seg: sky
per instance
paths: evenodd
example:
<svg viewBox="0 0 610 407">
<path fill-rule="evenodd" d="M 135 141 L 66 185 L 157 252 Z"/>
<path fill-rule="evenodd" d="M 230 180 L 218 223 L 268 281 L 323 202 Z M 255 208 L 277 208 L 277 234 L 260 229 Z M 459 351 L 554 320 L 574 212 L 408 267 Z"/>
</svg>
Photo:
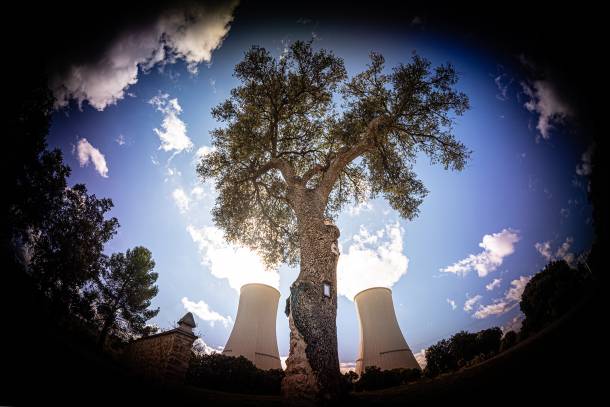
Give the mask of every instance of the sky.
<svg viewBox="0 0 610 407">
<path fill-rule="evenodd" d="M 509 54 L 432 29 L 419 17 L 386 27 L 367 23 L 347 25 L 323 18 L 288 12 L 283 19 L 265 20 L 240 12 L 235 2 L 209 8 L 200 4 L 185 10 L 161 12 L 146 24 L 119 29 L 103 43 L 97 43 L 91 57 L 69 63 L 50 79 L 57 102 L 48 139 L 50 148 L 59 147 L 72 170 L 69 184 L 85 183 L 92 194 L 113 199 L 112 216 L 118 217 L 121 227 L 106 249 L 108 254 L 141 245 L 151 249 L 157 267 L 159 292 L 153 303 L 161 312 L 150 322 L 167 329 L 188 310 L 196 316 L 197 332 L 208 349 L 221 350 L 229 336 L 236 316 L 240 286 L 250 282 L 261 282 L 278 288 L 281 293 L 277 318 L 277 333 L 280 356 L 288 356 L 289 330 L 283 306 L 299 270 L 285 266 L 268 271 L 253 250 L 228 244 L 210 217 L 216 194 L 212 183 L 201 183 L 194 169 L 199 158 L 211 150 L 210 131 L 221 125 L 212 118 L 210 109 L 227 98 L 238 83 L 231 73 L 250 45 L 264 46 L 278 58 L 293 41 L 313 39 L 313 47 L 327 49 L 344 59 L 349 76 L 364 70 L 371 50 L 384 54 L 387 69 L 410 60 L 413 51 L 431 60 L 434 65 L 451 62 L 461 76 L 457 87 L 470 97 L 471 109 L 456 120 L 455 134 L 473 153 L 463 172 L 450 172 L 422 157 L 414 167 L 429 191 L 416 219 L 405 221 L 381 198 L 348 206 L 339 216 L 338 312 L 337 323 L 340 360 L 343 368 L 353 367 L 358 351 L 359 329 L 352 296 L 364 289 L 376 286 L 391 287 L 397 319 L 407 342 L 420 361 L 426 347 L 461 330 L 476 331 L 494 326 L 517 330 L 522 319 L 518 304 L 527 281 L 552 258 L 574 263 L 576 256 L 589 248 L 592 241 L 591 208 L 587 200 L 591 142 L 579 132 L 577 109 L 552 81 L 537 73 L 530 56 Z"/>
</svg>

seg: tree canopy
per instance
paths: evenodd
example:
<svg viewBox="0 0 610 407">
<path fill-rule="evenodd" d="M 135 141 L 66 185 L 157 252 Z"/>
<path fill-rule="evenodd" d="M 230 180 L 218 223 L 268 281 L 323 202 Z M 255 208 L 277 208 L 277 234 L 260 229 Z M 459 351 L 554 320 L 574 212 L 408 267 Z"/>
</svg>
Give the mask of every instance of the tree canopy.
<svg viewBox="0 0 610 407">
<path fill-rule="evenodd" d="M 144 332 L 146 321 L 158 314 L 160 308 L 150 309 L 151 299 L 155 297 L 158 292 L 158 287 L 154 285 L 158 277 L 157 273 L 153 271 L 155 265 L 151 251 L 144 247 L 136 247 L 125 252 L 127 253 L 115 253 L 108 259 L 107 266 L 98 282 L 100 297 L 97 309 L 104 321 L 100 336 L 100 343 L 103 343 L 110 330 L 117 329 L 133 333 L 140 334 Z"/>
<path fill-rule="evenodd" d="M 75 310 L 79 309 L 84 316 L 90 316 L 92 311 L 83 308 L 90 308 L 95 289 L 90 285 L 102 271 L 105 259 L 104 246 L 114 235 L 118 226 L 117 218 L 106 218 L 107 213 L 113 206 L 111 199 L 99 199 L 94 195 L 89 195 L 84 184 L 78 184 L 71 188 L 66 188 L 60 205 L 45 218 L 41 227 L 34 231 L 30 249 L 33 254 L 29 264 L 29 268 L 41 290 L 56 304 Z"/>
<path fill-rule="evenodd" d="M 229 98 L 212 110 L 213 116 L 225 125 L 212 131 L 213 148 L 198 165 L 198 173 L 203 180 L 214 179 L 219 196 L 212 213 L 215 223 L 224 230 L 227 240 L 256 248 L 270 266 L 283 262 L 294 264 L 298 261 L 299 247 L 297 228 L 299 192 L 308 191 L 312 204 L 325 217 L 334 218 L 347 203 L 363 201 L 381 195 L 406 219 L 414 218 L 427 191 L 412 169 L 420 152 L 449 169 L 461 170 L 469 157 L 469 151 L 453 135 L 454 118 L 470 108 L 467 96 L 454 88 L 459 77 L 451 64 L 433 67 L 427 59 L 414 53 L 409 63 L 398 65 L 388 72 L 381 54 L 371 53 L 368 68 L 349 79 L 342 59 L 325 50 L 314 50 L 311 42 L 297 41 L 276 60 L 266 49 L 254 45 L 236 66 L 234 75 L 242 83 L 232 90 Z"/>
<path fill-rule="evenodd" d="M 579 263 L 577 267 L 573 269 L 564 259 L 548 263 L 543 270 L 533 276 L 526 286 L 520 301 L 520 309 L 525 315 L 521 332 L 525 336 L 540 330 L 557 319 L 575 306 L 586 294 L 591 287 L 592 277 L 585 264 Z"/>
</svg>

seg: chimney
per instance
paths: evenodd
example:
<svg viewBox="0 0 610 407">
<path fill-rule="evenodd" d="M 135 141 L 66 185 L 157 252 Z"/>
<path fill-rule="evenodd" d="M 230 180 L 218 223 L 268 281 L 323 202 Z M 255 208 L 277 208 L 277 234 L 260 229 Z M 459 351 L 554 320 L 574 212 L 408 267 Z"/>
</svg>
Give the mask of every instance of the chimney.
<svg viewBox="0 0 610 407">
<path fill-rule="evenodd" d="M 355 296 L 354 300 L 360 325 L 360 340 L 359 355 L 356 361 L 356 373 L 360 375 L 364 372 L 366 367 L 376 366 L 382 370 L 389 370 L 397 368 L 421 369 L 405 340 L 397 321 L 392 299 L 392 292 L 389 288 L 373 287 L 362 291 Z"/>
<path fill-rule="evenodd" d="M 243 356 L 250 360 L 260 369 L 266 370 L 273 369 L 281 369 L 276 333 L 276 318 L 280 292 L 273 287 L 263 284 L 246 284 L 241 287 L 240 297 L 237 314 L 231 334 L 222 353 L 228 356 Z"/>
</svg>

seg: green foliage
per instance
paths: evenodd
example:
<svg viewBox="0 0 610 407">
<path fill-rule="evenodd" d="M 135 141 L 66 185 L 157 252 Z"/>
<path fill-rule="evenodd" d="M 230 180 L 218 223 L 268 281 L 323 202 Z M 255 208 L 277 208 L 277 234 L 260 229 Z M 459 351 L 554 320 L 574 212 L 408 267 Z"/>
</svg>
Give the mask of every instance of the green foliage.
<svg viewBox="0 0 610 407">
<path fill-rule="evenodd" d="M 12 272 L 19 272 L 19 281 L 27 281 L 33 297 L 46 304 L 46 312 L 69 331 L 85 332 L 95 337 L 99 329 L 99 317 L 114 324 L 117 318 L 111 317 L 115 298 L 120 305 L 115 309 L 123 327 L 136 331 L 142 327 L 144 321 L 156 314 L 157 310 L 145 310 L 150 303 L 149 299 L 156 294 L 156 287 L 136 289 L 133 286 L 146 287 L 146 279 L 156 280 L 156 274 L 152 273 L 146 276 L 135 273 L 135 280 L 130 282 L 123 291 L 117 290 L 117 284 L 124 282 L 126 277 L 117 271 L 120 258 L 115 255 L 109 260 L 103 252 L 105 244 L 114 236 L 118 227 L 118 220 L 107 216 L 113 205 L 111 199 L 100 199 L 89 193 L 84 185 L 78 184 L 69 188 L 66 182 L 71 170 L 64 163 L 60 150 L 47 151 L 46 136 L 50 125 L 54 100 L 44 77 L 32 77 L 21 87 L 19 96 L 9 105 L 14 113 L 9 115 L 11 153 L 2 161 L 4 182 L 2 252 L 4 265 Z M 134 256 L 130 269 L 145 269 L 153 264 L 147 249 L 137 248 L 126 257 Z"/>
<path fill-rule="evenodd" d="M 353 389 L 356 391 L 364 391 L 377 390 L 409 383 L 421 379 L 421 369 L 409 369 L 399 368 L 388 370 L 382 370 L 375 366 L 368 366 L 357 381 L 353 382 L 354 384 Z"/>
<path fill-rule="evenodd" d="M 451 341 L 444 339 L 426 349 L 425 355 L 426 359 L 426 366 L 424 372 L 426 376 L 433 377 L 441 373 L 454 370 L 457 366 L 457 362 L 450 351 Z"/>
<path fill-rule="evenodd" d="M 115 253 L 108 259 L 106 268 L 98 280 L 99 298 L 97 309 L 104 322 L 100 336 L 100 343 L 104 343 L 107 335 L 111 330 L 129 333 L 142 334 L 146 333 L 146 321 L 158 314 L 159 309 L 149 309 L 151 302 L 158 292 L 158 287 L 154 285 L 158 277 L 157 273 L 153 271 L 155 264 L 152 258 L 152 253 L 144 247 L 136 247 L 123 253 Z"/>
<path fill-rule="evenodd" d="M 32 255 L 29 268 L 37 282 L 40 290 L 48 296 L 56 306 L 89 318 L 92 314 L 91 306 L 95 296 L 95 288 L 92 284 L 102 271 L 105 259 L 103 252 L 104 246 L 116 232 L 118 225 L 116 218 L 106 219 L 106 215 L 113 205 L 110 199 L 99 199 L 94 195 L 89 195 L 85 186 L 77 183 L 74 187 L 65 189 L 60 205 L 52 210 L 43 221 L 41 225 L 33 234 L 31 247 Z"/>
<path fill-rule="evenodd" d="M 501 328 L 495 327 L 474 333 L 470 333 L 465 331 L 461 331 L 455 334 L 449 339 L 442 340 L 433 345 L 426 350 L 426 358 L 427 364 L 424 372 L 428 377 L 433 377 L 439 374 L 456 370 L 459 368 L 472 365 L 488 358 L 498 353 L 502 336 Z"/>
<path fill-rule="evenodd" d="M 526 316 L 522 326 L 521 333 L 524 337 L 543 328 L 567 312 L 582 299 L 591 287 L 591 275 L 584 264 L 580 263 L 577 268 L 572 268 L 563 260 L 549 262 L 541 272 L 533 276 L 526 286 L 522 295 L 520 305 L 521 310 Z"/>
<path fill-rule="evenodd" d="M 53 103 L 53 97 L 46 85 L 45 77 L 31 77 L 19 87 L 20 91 L 19 97 L 11 100 L 9 104 L 8 125 L 10 136 L 6 137 L 8 154 L 3 157 L 1 174 L 3 190 L 2 203 L 2 248 L 6 266 L 16 260 L 23 264 L 28 260 L 23 258 L 25 248 L 31 241 L 32 235 L 57 209 L 62 203 L 66 186 L 66 180 L 71 170 L 64 164 L 61 152 L 57 149 L 50 151 L 46 150 L 46 135 L 49 129 Z"/>
<path fill-rule="evenodd" d="M 280 369 L 264 370 L 259 369 L 250 361 L 243 356 L 235 357 L 214 353 L 209 355 L 203 354 L 192 354 L 186 377 L 186 384 L 211 389 L 236 393 L 257 394 L 279 394 L 281 389 L 281 382 L 284 376 L 284 371 Z"/>
<path fill-rule="evenodd" d="M 213 179 L 219 194 L 213 212 L 214 222 L 224 230 L 226 239 L 255 248 L 270 266 L 283 262 L 295 264 L 299 257 L 298 219 L 304 215 L 298 210 L 304 203 L 315 209 L 318 216 L 335 217 L 347 203 L 383 195 L 402 216 L 409 219 L 415 216 L 427 191 L 412 169 L 417 157 L 423 155 L 449 169 L 462 170 L 470 153 L 452 134 L 454 117 L 462 114 L 469 106 L 467 95 L 455 90 L 458 75 L 450 64 L 433 68 L 428 60 L 414 54 L 410 63 L 399 65 L 389 72 L 384 67 L 384 59 L 380 54 L 372 53 L 370 66 L 363 72 L 348 80 L 343 60 L 327 50 L 314 51 L 311 43 L 297 41 L 278 60 L 262 47 L 252 47 L 235 69 L 235 76 L 242 84 L 232 90 L 229 98 L 212 110 L 213 116 L 225 125 L 212 131 L 213 151 L 202 158 L 197 170 L 202 180 Z M 305 202 L 301 191 L 310 192 Z M 343 101 L 339 108 L 334 104 L 337 100 Z"/>
</svg>

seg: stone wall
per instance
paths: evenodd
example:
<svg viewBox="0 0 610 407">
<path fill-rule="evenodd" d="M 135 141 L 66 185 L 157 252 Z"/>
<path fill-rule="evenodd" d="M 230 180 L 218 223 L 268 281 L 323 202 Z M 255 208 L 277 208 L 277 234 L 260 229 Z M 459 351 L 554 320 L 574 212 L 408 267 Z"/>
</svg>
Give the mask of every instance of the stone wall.
<svg viewBox="0 0 610 407">
<path fill-rule="evenodd" d="M 197 337 L 193 333 L 181 328 L 178 328 L 161 333 L 138 339 L 130 343 L 127 348 L 125 354 L 126 362 L 139 374 L 166 382 L 183 382 L 188 368 L 192 345 Z"/>
</svg>

